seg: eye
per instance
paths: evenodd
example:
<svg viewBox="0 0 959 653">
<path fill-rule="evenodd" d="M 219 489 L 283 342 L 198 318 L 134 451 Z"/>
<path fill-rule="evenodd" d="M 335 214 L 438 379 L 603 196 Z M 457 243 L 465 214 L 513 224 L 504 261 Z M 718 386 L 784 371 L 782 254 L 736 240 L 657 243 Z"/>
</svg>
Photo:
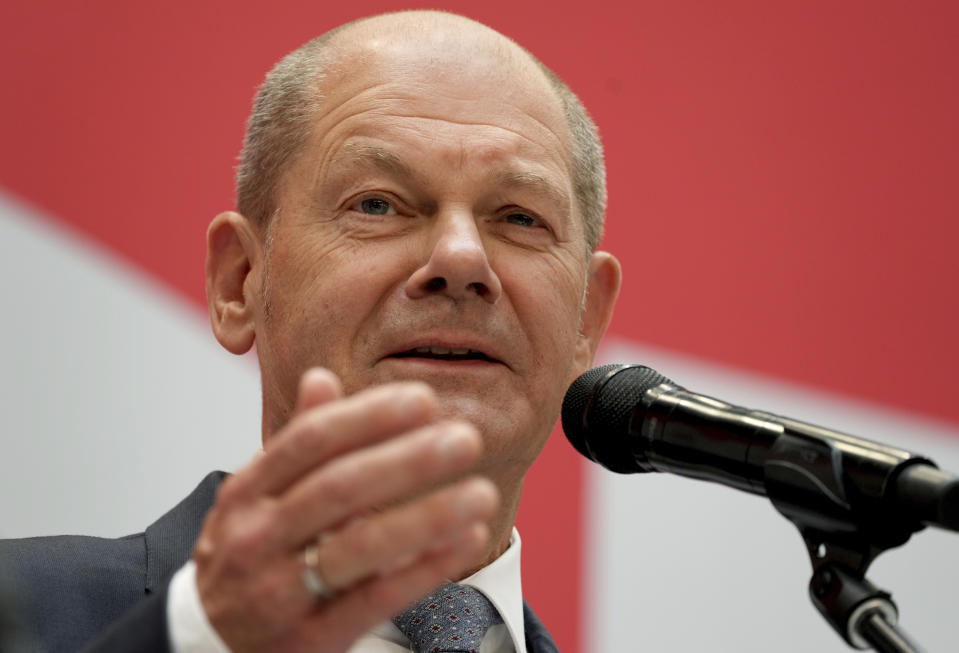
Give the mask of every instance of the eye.
<svg viewBox="0 0 959 653">
<path fill-rule="evenodd" d="M 353 205 L 351 209 L 364 213 L 372 215 L 395 215 L 396 211 L 390 203 L 382 198 L 372 197 L 361 200 Z"/>
<path fill-rule="evenodd" d="M 525 213 L 517 212 L 512 212 L 505 215 L 505 220 L 510 223 L 520 226 L 529 227 L 534 227 L 539 225 L 539 220 L 536 218 Z"/>
</svg>

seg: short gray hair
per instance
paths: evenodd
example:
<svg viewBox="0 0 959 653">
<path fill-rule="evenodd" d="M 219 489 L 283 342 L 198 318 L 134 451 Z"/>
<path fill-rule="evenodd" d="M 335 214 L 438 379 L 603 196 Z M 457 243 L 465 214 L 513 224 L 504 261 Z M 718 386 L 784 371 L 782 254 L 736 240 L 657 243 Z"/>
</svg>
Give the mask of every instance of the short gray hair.
<svg viewBox="0 0 959 653">
<path fill-rule="evenodd" d="M 262 229 L 267 226 L 276 210 L 276 195 L 280 179 L 287 166 L 309 137 L 312 123 L 322 100 L 320 85 L 332 57 L 328 44 L 336 33 L 365 19 L 360 19 L 333 29 L 308 42 L 279 61 L 267 75 L 257 92 L 247 127 L 236 178 L 236 200 L 238 210 Z M 605 165 L 598 129 L 580 100 L 562 79 L 522 46 L 518 46 L 526 53 L 545 75 L 561 102 L 571 134 L 572 178 L 579 209 L 583 217 L 587 251 L 595 251 L 602 235 L 607 199 Z"/>
</svg>

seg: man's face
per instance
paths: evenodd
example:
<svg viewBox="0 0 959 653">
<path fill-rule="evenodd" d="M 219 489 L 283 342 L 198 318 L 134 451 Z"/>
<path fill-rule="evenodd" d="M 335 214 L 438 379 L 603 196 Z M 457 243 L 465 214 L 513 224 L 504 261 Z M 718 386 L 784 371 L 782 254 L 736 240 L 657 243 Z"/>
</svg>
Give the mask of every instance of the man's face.
<svg viewBox="0 0 959 653">
<path fill-rule="evenodd" d="M 347 393 L 384 382 L 414 379 L 428 382 L 438 393 L 442 416 L 469 420 L 483 432 L 490 467 L 523 473 L 539 451 L 553 425 L 567 384 L 589 364 L 579 328 L 587 274 L 584 233 L 572 190 L 568 129 L 559 102 L 545 80 L 526 63 L 464 49 L 460 55 L 444 48 L 442 62 L 429 45 L 371 43 L 349 66 L 335 67 L 322 83 L 324 98 L 310 138 L 281 180 L 275 215 L 267 237 L 261 307 L 254 329 L 264 384 L 265 427 L 269 433 L 289 419 L 300 375 L 311 366 L 325 366 L 339 375 Z"/>
</svg>

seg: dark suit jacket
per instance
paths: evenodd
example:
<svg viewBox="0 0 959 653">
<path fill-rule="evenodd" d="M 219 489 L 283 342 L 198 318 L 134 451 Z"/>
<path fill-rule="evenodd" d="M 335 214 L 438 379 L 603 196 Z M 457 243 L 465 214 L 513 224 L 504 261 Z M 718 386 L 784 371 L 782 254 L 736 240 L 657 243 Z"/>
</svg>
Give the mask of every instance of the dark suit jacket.
<svg viewBox="0 0 959 653">
<path fill-rule="evenodd" d="M 167 589 L 170 578 L 190 557 L 205 516 L 213 503 L 217 486 L 226 474 L 215 472 L 207 476 L 191 494 L 142 533 L 117 539 L 76 536 L 42 537 L 0 541 L 0 651 L 74 651 L 82 649 L 93 652 L 169 651 L 165 613 Z M 528 651 L 532 653 L 556 653 L 556 646 L 546 629 L 529 607 L 524 603 L 525 634 Z"/>
</svg>

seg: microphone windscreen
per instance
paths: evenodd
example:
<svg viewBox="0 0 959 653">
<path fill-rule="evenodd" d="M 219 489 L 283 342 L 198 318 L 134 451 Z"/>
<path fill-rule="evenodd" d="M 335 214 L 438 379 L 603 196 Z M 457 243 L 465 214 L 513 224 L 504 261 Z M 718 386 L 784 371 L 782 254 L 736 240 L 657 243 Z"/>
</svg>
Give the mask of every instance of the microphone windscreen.
<svg viewBox="0 0 959 653">
<path fill-rule="evenodd" d="M 640 400 L 648 390 L 665 383 L 675 385 L 671 380 L 652 369 L 641 365 L 609 364 L 586 371 L 572 383 L 565 396 L 562 409 L 562 426 L 568 440 L 581 454 L 613 471 L 621 473 L 634 473 L 644 470 L 637 466 L 628 436 L 630 419 L 635 409 L 640 408 Z"/>
</svg>

